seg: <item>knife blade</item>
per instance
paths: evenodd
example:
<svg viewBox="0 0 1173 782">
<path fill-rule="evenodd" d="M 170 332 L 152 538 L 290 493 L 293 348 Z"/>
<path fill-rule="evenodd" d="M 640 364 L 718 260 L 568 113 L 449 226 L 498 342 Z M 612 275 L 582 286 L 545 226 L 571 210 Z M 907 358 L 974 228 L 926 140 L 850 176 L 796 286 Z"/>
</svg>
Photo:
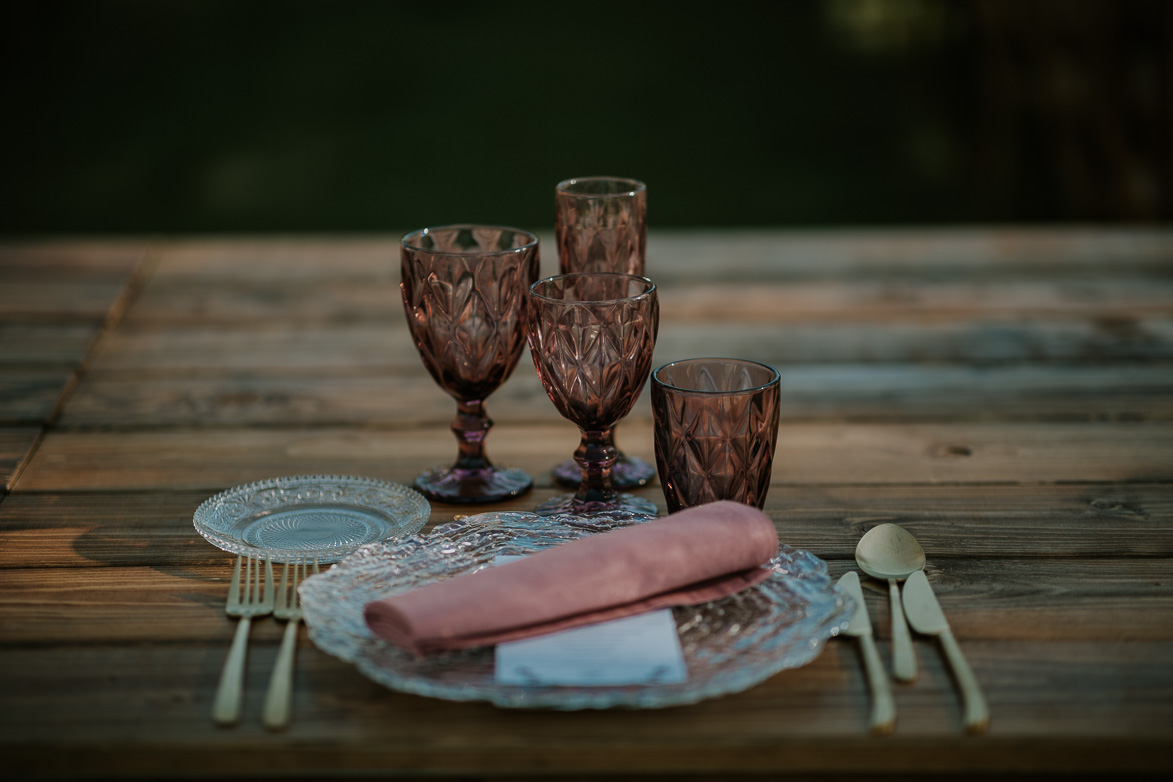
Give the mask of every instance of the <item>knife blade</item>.
<svg viewBox="0 0 1173 782">
<path fill-rule="evenodd" d="M 951 632 L 947 619 L 923 571 L 917 571 L 908 578 L 904 585 L 902 602 L 908 622 L 917 633 L 938 637 L 961 694 L 964 712 L 964 723 L 968 733 L 981 733 L 987 729 L 989 720 L 988 707 L 978 681 Z"/>
<path fill-rule="evenodd" d="M 858 638 L 871 700 L 871 710 L 869 725 L 871 732 L 878 735 L 890 733 L 894 729 L 896 714 L 890 681 L 878 653 L 872 634 L 872 628 L 857 573 L 849 570 L 836 583 L 855 602 L 855 608 L 844 634 Z"/>
</svg>

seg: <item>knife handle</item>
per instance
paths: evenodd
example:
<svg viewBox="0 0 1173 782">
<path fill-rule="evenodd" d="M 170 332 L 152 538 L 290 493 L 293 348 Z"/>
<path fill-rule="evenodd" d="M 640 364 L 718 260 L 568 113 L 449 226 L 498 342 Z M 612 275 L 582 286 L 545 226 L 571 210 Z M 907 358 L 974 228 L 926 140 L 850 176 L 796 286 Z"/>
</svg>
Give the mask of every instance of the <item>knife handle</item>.
<svg viewBox="0 0 1173 782">
<path fill-rule="evenodd" d="M 891 622 L 893 665 L 893 676 L 901 681 L 914 682 L 918 677 L 917 661 L 912 644 L 911 633 L 904 614 L 898 582 L 891 578 L 889 582 L 891 613 Z"/>
<path fill-rule="evenodd" d="M 891 733 L 895 727 L 896 713 L 889 678 L 878 653 L 873 637 L 869 633 L 859 636 L 862 657 L 871 697 L 870 729 L 873 734 L 880 735 Z"/>
<path fill-rule="evenodd" d="M 988 707 L 976 677 L 965 658 L 957 642 L 951 633 L 947 631 L 939 636 L 946 657 L 953 671 L 955 679 L 960 690 L 964 712 L 964 725 L 968 733 L 984 733 L 988 726 L 989 718 Z"/>
</svg>

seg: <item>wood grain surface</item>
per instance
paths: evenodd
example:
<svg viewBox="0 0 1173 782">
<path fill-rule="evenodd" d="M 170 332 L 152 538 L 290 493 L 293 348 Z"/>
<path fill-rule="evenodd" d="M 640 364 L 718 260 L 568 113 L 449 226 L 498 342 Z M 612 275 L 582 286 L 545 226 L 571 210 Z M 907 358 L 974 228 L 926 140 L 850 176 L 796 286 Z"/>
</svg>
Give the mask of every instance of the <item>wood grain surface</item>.
<svg viewBox="0 0 1173 782">
<path fill-rule="evenodd" d="M 867 735 L 867 692 L 855 643 L 832 638 L 816 660 L 738 694 L 662 711 L 544 712 L 427 699 L 390 691 L 299 638 L 292 726 L 284 734 L 264 731 L 259 712 L 283 627 L 270 619 L 257 621 L 247 665 L 244 720 L 229 730 L 211 724 L 211 699 L 235 626 L 223 611 L 232 560 L 195 533 L 191 514 L 209 495 L 246 481 L 296 473 L 353 473 L 408 483 L 421 469 L 453 460 L 452 403 L 428 378 L 408 336 L 399 293 L 396 236 L 81 240 L 0 245 L 0 763 L 13 778 L 157 779 L 386 777 L 466 780 L 792 777 L 797 779 L 1042 778 L 1064 775 L 1163 775 L 1173 767 L 1173 230 L 986 228 L 929 230 L 651 232 L 648 265 L 663 303 L 656 363 L 700 355 L 734 355 L 772 363 L 782 372 L 782 423 L 766 508 L 783 541 L 824 558 L 832 577 L 854 569 L 854 545 L 876 523 L 897 522 L 918 536 L 928 555 L 927 575 L 992 706 L 988 735 L 963 736 L 957 694 L 937 645 L 917 637 L 920 679 L 894 688 L 899 724 L 891 737 Z M 500 509 L 526 510 L 558 492 L 548 471 L 572 452 L 579 436 L 553 409 L 524 354 L 512 378 L 489 399 L 491 458 L 532 472 L 535 490 L 499 506 L 433 506 L 428 530 L 461 514 Z M 617 430 L 621 449 L 654 458 L 647 393 Z M 887 589 L 865 576 L 865 597 L 885 664 L 890 662 Z M 543 273 L 556 271 L 553 237 L 543 233 Z M 637 492 L 665 508 L 655 483 Z"/>
</svg>

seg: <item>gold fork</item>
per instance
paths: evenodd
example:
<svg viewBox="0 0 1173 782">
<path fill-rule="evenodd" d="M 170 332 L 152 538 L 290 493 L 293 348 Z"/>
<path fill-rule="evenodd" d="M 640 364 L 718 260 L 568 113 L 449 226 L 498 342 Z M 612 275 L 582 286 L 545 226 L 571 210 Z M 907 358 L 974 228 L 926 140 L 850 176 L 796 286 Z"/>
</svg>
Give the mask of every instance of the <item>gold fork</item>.
<svg viewBox="0 0 1173 782">
<path fill-rule="evenodd" d="M 294 562 L 292 586 L 289 585 L 290 563 L 285 563 L 273 613 L 276 618 L 286 620 L 287 624 L 264 704 L 262 720 L 265 727 L 271 730 L 282 730 L 288 725 L 291 709 L 293 663 L 299 622 L 302 616 L 301 603 L 298 587 L 306 576 L 307 562 L 302 559 Z M 316 556 L 313 562 L 314 575 L 320 572 Z"/>
<path fill-rule="evenodd" d="M 235 725 L 240 718 L 247 643 L 252 619 L 267 615 L 273 611 L 274 599 L 274 585 L 271 559 L 266 558 L 263 593 L 259 559 L 246 558 L 244 583 L 241 583 L 242 557 L 238 556 L 236 561 L 225 610 L 227 615 L 239 619 L 234 639 L 223 669 L 213 704 L 213 721 L 220 725 Z"/>
</svg>

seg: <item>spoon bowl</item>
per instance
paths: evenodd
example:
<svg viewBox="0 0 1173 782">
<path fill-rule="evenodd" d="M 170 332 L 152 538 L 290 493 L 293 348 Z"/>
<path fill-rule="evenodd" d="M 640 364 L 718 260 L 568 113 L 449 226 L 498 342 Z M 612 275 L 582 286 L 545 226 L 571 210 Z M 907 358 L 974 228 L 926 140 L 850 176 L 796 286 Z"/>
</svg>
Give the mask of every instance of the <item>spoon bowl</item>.
<svg viewBox="0 0 1173 782">
<path fill-rule="evenodd" d="M 924 550 L 913 535 L 897 524 L 885 523 L 872 528 L 861 539 L 857 545 L 855 556 L 858 565 L 866 574 L 875 578 L 889 580 L 903 580 L 913 573 L 924 569 L 926 562 Z"/>
<path fill-rule="evenodd" d="M 924 568 L 926 561 L 925 553 L 919 543 L 911 533 L 896 524 L 886 523 L 872 528 L 861 539 L 857 545 L 855 555 L 858 566 L 867 576 L 888 581 L 891 615 L 893 676 L 902 681 L 915 681 L 918 674 L 916 657 L 912 646 L 911 633 L 904 615 L 898 582 Z"/>
</svg>

